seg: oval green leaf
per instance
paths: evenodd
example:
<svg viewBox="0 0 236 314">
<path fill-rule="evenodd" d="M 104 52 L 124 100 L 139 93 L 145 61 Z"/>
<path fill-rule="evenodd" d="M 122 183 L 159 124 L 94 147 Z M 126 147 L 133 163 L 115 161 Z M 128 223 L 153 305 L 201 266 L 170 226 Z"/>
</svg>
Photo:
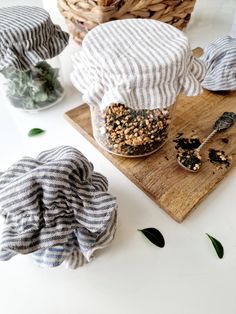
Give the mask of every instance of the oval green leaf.
<svg viewBox="0 0 236 314">
<path fill-rule="evenodd" d="M 138 231 L 140 231 L 145 235 L 147 239 L 155 245 L 161 248 L 163 248 L 165 245 L 165 241 L 163 236 L 160 231 L 155 228 L 147 228 L 140 230 L 138 228 Z"/>
<path fill-rule="evenodd" d="M 28 136 L 31 137 L 41 134 L 45 132 L 46 131 L 39 128 L 35 128 L 31 129 L 28 133 Z"/>
<path fill-rule="evenodd" d="M 219 258 L 222 259 L 224 255 L 224 249 L 222 245 L 218 240 L 206 233 L 207 237 L 208 236 L 212 243 Z"/>
</svg>

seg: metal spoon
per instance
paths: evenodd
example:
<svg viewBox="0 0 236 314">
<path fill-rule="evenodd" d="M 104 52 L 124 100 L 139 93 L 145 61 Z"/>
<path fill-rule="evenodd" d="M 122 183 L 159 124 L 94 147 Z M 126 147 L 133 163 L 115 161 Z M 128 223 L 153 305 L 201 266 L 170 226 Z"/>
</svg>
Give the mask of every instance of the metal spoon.
<svg viewBox="0 0 236 314">
<path fill-rule="evenodd" d="M 206 143 L 210 141 L 213 136 L 218 132 L 225 130 L 232 126 L 236 120 L 236 114 L 232 112 L 224 112 L 217 120 L 213 126 L 213 130 L 202 143 L 197 149 L 183 152 L 182 155 L 183 155 L 181 160 L 181 157 L 178 153 L 177 157 L 177 161 L 180 166 L 186 170 L 190 172 L 195 172 L 199 171 L 202 163 L 201 160 L 200 151 Z M 190 161 L 191 160 L 193 164 L 195 161 L 195 165 L 193 168 L 189 167 L 184 164 L 184 161 L 188 161 L 186 160 Z M 186 155 L 186 159 L 184 159 L 184 155 Z"/>
</svg>

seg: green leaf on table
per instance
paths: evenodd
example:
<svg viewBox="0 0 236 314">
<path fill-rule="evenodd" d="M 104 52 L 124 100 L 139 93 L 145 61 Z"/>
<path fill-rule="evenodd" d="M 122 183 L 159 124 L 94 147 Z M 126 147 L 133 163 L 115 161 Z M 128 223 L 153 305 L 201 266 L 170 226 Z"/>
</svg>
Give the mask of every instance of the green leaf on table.
<svg viewBox="0 0 236 314">
<path fill-rule="evenodd" d="M 163 236 L 160 231 L 155 228 L 147 228 L 140 230 L 138 228 L 138 231 L 141 231 L 148 239 L 151 242 L 155 245 L 161 248 L 163 248 L 165 245 L 165 241 Z"/>
<path fill-rule="evenodd" d="M 35 128 L 31 129 L 28 133 L 28 136 L 31 137 L 36 136 L 45 132 L 46 131 L 39 128 Z"/>
<path fill-rule="evenodd" d="M 224 249 L 222 245 L 218 240 L 206 233 L 207 237 L 208 236 L 212 243 L 219 258 L 222 259 L 224 255 Z"/>
</svg>

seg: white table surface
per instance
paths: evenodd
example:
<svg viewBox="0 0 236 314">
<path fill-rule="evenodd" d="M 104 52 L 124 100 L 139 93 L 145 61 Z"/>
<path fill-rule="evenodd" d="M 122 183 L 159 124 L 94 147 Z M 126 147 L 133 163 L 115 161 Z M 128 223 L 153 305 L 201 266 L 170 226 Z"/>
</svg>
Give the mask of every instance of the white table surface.
<svg viewBox="0 0 236 314">
<path fill-rule="evenodd" d="M 197 208 L 182 224 L 176 223 L 89 143 L 64 119 L 63 113 L 81 103 L 80 95 L 71 85 L 68 75 L 71 69 L 70 56 L 76 45 L 72 43 L 62 54 L 62 61 L 66 87 L 66 97 L 61 103 L 50 109 L 34 114 L 21 113 L 11 107 L 1 91 L 0 122 L 0 172 L 24 155 L 35 157 L 40 151 L 60 145 L 71 145 L 82 151 L 95 165 L 95 169 L 108 177 L 110 185 L 108 191 L 116 196 L 119 204 L 118 228 L 115 239 L 109 247 L 99 253 L 93 262 L 76 270 L 68 270 L 63 267 L 52 269 L 41 269 L 34 265 L 28 256 L 16 256 L 8 262 L 0 262 L 0 314 L 141 314 L 145 313 L 154 314 L 236 314 L 236 195 L 235 191 L 236 181 L 236 171 L 232 170 L 226 178 Z M 215 38 L 229 33 L 236 7 L 235 0 L 198 0 L 190 25 L 186 31 L 193 46 L 204 46 Z M 165 248 L 159 249 L 147 241 L 137 229 L 153 226 L 159 229 L 167 240 Z M 207 232 L 222 241 L 226 253 L 222 260 L 218 259 L 212 246 L 205 234 Z M 58 13 L 55 0 L 43 1 L 55 21 L 63 24 L 63 19 Z M 39 127 L 47 130 L 44 135 L 32 139 L 27 136 L 28 129 Z M 28 1 L 17 1 L 20 5 Z"/>
</svg>

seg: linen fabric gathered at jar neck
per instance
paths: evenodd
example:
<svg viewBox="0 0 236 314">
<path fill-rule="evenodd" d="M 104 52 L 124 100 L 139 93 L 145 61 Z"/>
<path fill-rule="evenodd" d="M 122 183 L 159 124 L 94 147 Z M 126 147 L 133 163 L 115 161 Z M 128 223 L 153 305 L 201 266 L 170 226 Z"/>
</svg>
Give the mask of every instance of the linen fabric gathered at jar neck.
<svg viewBox="0 0 236 314">
<path fill-rule="evenodd" d="M 116 231 L 117 215 L 117 207 L 116 198 L 107 193 L 108 181 L 103 175 L 94 171 L 92 163 L 80 152 L 71 146 L 61 146 L 41 153 L 36 159 L 25 157 L 15 163 L 8 169 L 0 175 L 0 213 L 5 219 L 4 227 L 0 241 L 0 261 L 6 261 L 18 254 L 30 254 L 38 265 L 45 267 L 55 267 L 63 263 L 68 267 L 74 269 L 90 261 L 95 251 L 104 248 L 112 241 Z"/>
<path fill-rule="evenodd" d="M 0 71 L 11 66 L 20 70 L 27 70 L 30 66 L 35 65 L 40 61 L 55 57 L 65 48 L 68 43 L 69 38 L 69 34 L 61 30 L 59 26 L 53 24 L 47 11 L 39 7 L 27 6 L 13 6 L 11 7 L 7 7 L 0 9 Z"/>
<path fill-rule="evenodd" d="M 189 96 L 193 96 L 197 95 L 202 91 L 200 83 L 204 77 L 205 73 L 205 67 L 203 63 L 192 56 L 192 52 L 187 38 L 184 33 L 172 26 L 161 22 L 148 19 L 129 19 L 113 21 L 97 26 L 87 34 L 83 42 L 81 51 L 77 53 L 73 56 L 73 63 L 74 69 L 71 75 L 71 79 L 75 87 L 82 92 L 84 101 L 90 105 L 99 105 L 102 109 L 113 103 L 122 103 L 134 109 L 147 109 L 164 108 L 174 104 L 179 93 L 183 93 Z"/>
<path fill-rule="evenodd" d="M 224 36 L 226 37 L 219 38 L 214 41 L 207 46 L 201 59 L 206 65 L 207 69 L 206 75 L 202 84 L 203 87 L 209 90 L 215 91 L 226 90 L 236 90 L 236 38 L 232 38 L 231 36 Z"/>
</svg>

